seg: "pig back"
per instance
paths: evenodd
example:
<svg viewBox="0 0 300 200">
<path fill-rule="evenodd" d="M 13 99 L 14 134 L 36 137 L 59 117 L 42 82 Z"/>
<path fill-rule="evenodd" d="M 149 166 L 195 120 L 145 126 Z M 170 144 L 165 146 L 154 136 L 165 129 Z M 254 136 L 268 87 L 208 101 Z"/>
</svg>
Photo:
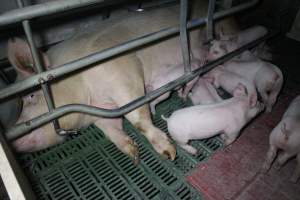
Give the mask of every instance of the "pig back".
<svg viewBox="0 0 300 200">
<path fill-rule="evenodd" d="M 300 95 L 298 95 L 290 104 L 288 108 L 285 112 L 283 116 L 283 118 L 290 117 L 294 117 L 298 119 L 300 123 Z"/>
</svg>

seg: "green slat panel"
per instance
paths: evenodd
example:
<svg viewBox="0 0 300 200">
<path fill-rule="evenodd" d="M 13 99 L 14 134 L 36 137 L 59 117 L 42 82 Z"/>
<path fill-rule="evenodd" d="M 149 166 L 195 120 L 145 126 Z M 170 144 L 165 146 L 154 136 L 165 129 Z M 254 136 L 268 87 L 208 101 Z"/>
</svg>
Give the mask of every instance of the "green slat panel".
<svg viewBox="0 0 300 200">
<path fill-rule="evenodd" d="M 19 159 L 27 174 L 31 181 L 34 190 L 39 199 L 51 200 L 62 199 L 113 199 L 128 200 L 133 199 L 175 200 L 180 199 L 184 200 L 201 199 L 201 196 L 185 180 L 185 176 L 200 162 L 209 158 L 212 153 L 222 147 L 222 143 L 220 139 L 216 137 L 198 141 L 192 141 L 192 145 L 197 148 L 199 152 L 196 156 L 192 156 L 182 149 L 177 146 L 177 155 L 175 161 L 163 160 L 159 156 L 148 142 L 145 137 L 126 120 L 124 120 L 124 129 L 139 145 L 141 163 L 136 167 L 130 158 L 117 149 L 104 135 L 102 131 L 93 125 L 83 130 L 76 136 L 72 136 L 64 143 L 51 148 L 34 153 L 20 155 Z M 184 102 L 174 93 L 171 98 L 157 106 L 157 113 L 153 118 L 154 124 L 167 133 L 167 124 L 160 118 L 161 114 L 168 116 L 174 111 L 180 108 L 191 105 L 190 101 Z"/>
</svg>

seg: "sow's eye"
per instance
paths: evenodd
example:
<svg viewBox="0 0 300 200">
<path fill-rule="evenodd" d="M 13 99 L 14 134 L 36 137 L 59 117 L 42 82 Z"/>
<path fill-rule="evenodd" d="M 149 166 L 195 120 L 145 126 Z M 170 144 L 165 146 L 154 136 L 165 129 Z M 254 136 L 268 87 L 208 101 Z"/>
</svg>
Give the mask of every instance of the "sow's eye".
<svg viewBox="0 0 300 200">
<path fill-rule="evenodd" d="M 28 95 L 24 97 L 24 103 L 27 104 L 35 104 L 37 100 L 36 101 L 37 95 L 33 93 L 32 94 L 28 94 Z"/>
</svg>

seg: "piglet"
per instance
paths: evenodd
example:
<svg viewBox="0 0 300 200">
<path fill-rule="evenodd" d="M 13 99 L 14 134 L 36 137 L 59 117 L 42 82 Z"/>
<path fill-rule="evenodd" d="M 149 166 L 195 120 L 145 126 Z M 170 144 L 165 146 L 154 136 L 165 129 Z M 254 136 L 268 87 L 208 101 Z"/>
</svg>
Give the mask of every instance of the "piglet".
<svg viewBox="0 0 300 200">
<path fill-rule="evenodd" d="M 221 65 L 208 72 L 205 76 L 205 77 L 212 81 L 213 85 L 217 88 L 221 87 L 226 91 L 232 95 L 233 95 L 235 89 L 239 83 L 243 84 L 246 88 L 250 99 L 250 106 L 252 107 L 256 105 L 257 99 L 257 94 L 256 89 L 254 83 L 248 80 L 244 77 L 240 75 L 226 70 L 223 65 Z"/>
<path fill-rule="evenodd" d="M 219 58 L 225 55 L 226 54 L 231 52 L 239 48 L 238 44 L 236 42 L 228 40 L 229 41 L 217 40 L 213 40 L 212 42 L 211 40 L 210 46 L 207 52 L 205 61 L 211 61 Z M 237 61 L 251 61 L 259 59 L 250 51 L 248 49 L 241 54 L 237 56 L 230 60 Z"/>
<path fill-rule="evenodd" d="M 240 62 L 236 61 L 231 61 L 224 64 L 224 68 L 229 71 L 237 74 L 245 78 L 254 84 L 257 90 L 261 97 L 263 102 L 266 106 L 266 112 L 271 112 L 272 108 L 276 101 L 283 84 L 283 75 L 280 69 L 276 66 L 270 63 L 263 61 Z"/>
<path fill-rule="evenodd" d="M 155 90 L 172 81 L 178 78 L 183 75 L 184 75 L 184 68 L 183 64 L 179 64 L 181 65 L 173 66 L 162 66 L 158 75 L 152 77 L 151 80 L 146 83 L 146 93 Z M 196 77 L 191 81 L 187 83 L 185 87 L 179 87 L 175 89 L 178 91 L 178 95 L 184 99 L 186 99 L 189 92 L 197 81 L 199 77 Z M 156 105 L 170 96 L 171 92 L 168 92 L 160 96 L 151 102 L 150 103 L 150 109 L 152 114 L 156 114 Z M 200 61 L 194 59 L 191 63 L 191 68 L 194 69 L 198 68 L 200 65 Z"/>
<path fill-rule="evenodd" d="M 297 161 L 297 165 L 292 176 L 290 180 L 296 183 L 300 176 L 300 94 L 292 102 L 284 114 L 281 121 L 278 124 L 272 131 L 269 138 L 269 142 L 270 146 L 264 163 L 262 168 L 262 172 L 267 172 L 270 168 L 273 162 L 276 157 L 278 149 L 281 149 L 282 151 L 278 156 L 273 166 L 278 169 L 290 158 L 296 156 Z"/>
<path fill-rule="evenodd" d="M 263 109 L 263 105 L 259 103 L 254 107 L 250 108 L 249 98 L 247 90 L 242 84 L 239 84 L 234 91 L 234 96 L 231 98 L 215 104 L 200 105 L 189 107 L 175 111 L 169 118 L 161 117 L 168 122 L 168 130 L 172 138 L 185 150 L 192 154 L 196 154 L 197 150 L 188 144 L 189 140 L 209 138 L 220 133 L 225 145 L 231 144 L 235 140 L 243 126 L 258 113 Z"/>
<path fill-rule="evenodd" d="M 205 104 L 209 104 L 222 101 L 222 99 L 218 94 L 216 90 L 213 86 L 211 82 L 212 82 L 212 79 L 204 77 L 203 78 L 199 78 L 197 82 L 194 86 L 189 94 L 189 97 L 194 105 Z"/>
<path fill-rule="evenodd" d="M 249 28 L 242 31 L 235 35 L 225 35 L 221 32 L 218 40 L 213 40 L 206 56 L 208 61 L 216 59 L 228 53 L 233 51 L 238 48 L 263 36 L 267 34 L 268 32 L 266 28 L 262 26 L 254 26 Z M 267 60 L 272 60 L 272 55 L 270 52 L 270 48 L 264 43 L 263 43 L 250 51 L 245 51 L 241 54 L 238 56 L 234 57 L 234 60 L 247 61 L 255 60 L 261 58 Z"/>
</svg>

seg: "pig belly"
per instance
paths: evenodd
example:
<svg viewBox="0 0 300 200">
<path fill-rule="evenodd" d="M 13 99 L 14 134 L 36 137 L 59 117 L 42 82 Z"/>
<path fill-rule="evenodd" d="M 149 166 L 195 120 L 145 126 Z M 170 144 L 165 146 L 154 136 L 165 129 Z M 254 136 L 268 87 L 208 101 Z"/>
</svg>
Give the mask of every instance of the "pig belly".
<svg viewBox="0 0 300 200">
<path fill-rule="evenodd" d="M 197 139 L 201 139 L 211 137 L 222 132 L 226 128 L 227 124 L 232 123 L 228 119 L 228 113 L 215 111 L 213 112 L 193 113 L 189 113 L 176 116 L 171 116 L 168 122 L 168 128 L 170 133 L 175 140 L 180 140 L 180 138 Z"/>
<path fill-rule="evenodd" d="M 194 87 L 190 96 L 190 98 L 192 101 L 194 105 L 203 104 L 209 104 L 220 101 L 221 99 L 218 95 L 216 91 L 212 85 L 208 83 L 200 83 Z"/>
<path fill-rule="evenodd" d="M 216 100 L 206 88 L 197 88 L 197 91 L 193 92 L 191 96 L 190 97 L 190 98 L 192 101 L 194 105 L 203 104 L 210 104 L 215 102 Z"/>
</svg>

